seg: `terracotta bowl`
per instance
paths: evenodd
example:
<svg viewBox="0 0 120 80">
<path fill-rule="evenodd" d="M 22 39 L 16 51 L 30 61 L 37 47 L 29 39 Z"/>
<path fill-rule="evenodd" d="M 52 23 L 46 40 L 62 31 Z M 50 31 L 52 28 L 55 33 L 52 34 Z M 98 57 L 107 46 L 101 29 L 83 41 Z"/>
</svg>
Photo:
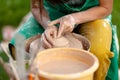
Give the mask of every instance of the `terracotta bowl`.
<svg viewBox="0 0 120 80">
<path fill-rule="evenodd" d="M 93 54 L 87 51 L 79 49 L 73 48 L 52 48 L 54 49 L 50 49 L 39 52 L 34 61 L 32 66 L 32 70 L 36 72 L 37 72 L 37 74 L 39 78 L 39 80 L 93 80 L 93 77 L 94 73 L 97 69 L 99 65 L 98 60 Z M 35 80 L 34 78 L 33 80 Z"/>
</svg>

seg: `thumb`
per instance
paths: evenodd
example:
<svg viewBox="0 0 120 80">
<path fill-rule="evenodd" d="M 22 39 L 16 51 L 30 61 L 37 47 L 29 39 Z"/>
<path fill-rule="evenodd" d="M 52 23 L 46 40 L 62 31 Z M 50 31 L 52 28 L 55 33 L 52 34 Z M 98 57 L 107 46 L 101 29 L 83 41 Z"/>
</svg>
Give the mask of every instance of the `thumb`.
<svg viewBox="0 0 120 80">
<path fill-rule="evenodd" d="M 50 26 L 60 23 L 60 19 L 56 19 L 58 20 L 51 21 L 48 25 L 49 26 Z"/>
<path fill-rule="evenodd" d="M 60 37 L 64 32 L 64 28 L 66 26 L 64 24 L 60 24 L 59 28 L 58 29 L 58 36 L 56 37 Z"/>
</svg>

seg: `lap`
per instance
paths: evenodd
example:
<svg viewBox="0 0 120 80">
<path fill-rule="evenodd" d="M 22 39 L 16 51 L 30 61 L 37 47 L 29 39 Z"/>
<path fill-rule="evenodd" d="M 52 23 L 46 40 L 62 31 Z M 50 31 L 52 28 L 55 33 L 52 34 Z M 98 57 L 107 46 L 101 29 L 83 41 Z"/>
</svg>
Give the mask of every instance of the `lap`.
<svg viewBox="0 0 120 80">
<path fill-rule="evenodd" d="M 90 22 L 80 25 L 80 27 L 79 27 L 77 32 L 78 32 L 89 39 L 91 43 L 91 47 L 90 51 L 98 56 L 101 56 L 102 59 L 104 57 L 100 55 L 104 54 L 102 55 L 106 54 L 104 53 L 108 54 L 108 58 L 109 58 L 111 62 L 106 78 L 106 80 L 118 80 L 118 53 L 119 51 L 117 49 L 118 43 L 116 34 L 117 34 L 115 26 L 113 26 L 109 23 L 103 19 L 104 20 L 100 19 L 102 20 L 98 20 Z M 111 50 L 114 54 L 114 57 L 112 58 L 111 59 L 112 55 L 110 53 Z"/>
<path fill-rule="evenodd" d="M 90 40 L 91 44 L 91 48 L 90 51 L 92 52 L 99 53 L 104 51 L 108 52 L 106 51 L 110 52 L 112 37 L 112 30 L 110 24 L 103 19 L 99 19 L 101 20 L 98 20 L 86 23 L 79 26 L 78 31 L 80 34 L 86 37 Z M 98 55 L 100 54 L 95 54 Z"/>
</svg>

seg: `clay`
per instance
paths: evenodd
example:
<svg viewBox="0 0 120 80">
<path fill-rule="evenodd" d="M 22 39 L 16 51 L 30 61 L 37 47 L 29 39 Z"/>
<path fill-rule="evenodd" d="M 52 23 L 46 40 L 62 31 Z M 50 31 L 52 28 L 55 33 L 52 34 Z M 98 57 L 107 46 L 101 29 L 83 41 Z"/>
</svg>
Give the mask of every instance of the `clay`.
<svg viewBox="0 0 120 80">
<path fill-rule="evenodd" d="M 70 45 L 69 46 L 69 42 L 63 35 L 62 37 L 53 39 L 53 43 L 54 47 L 69 47 Z"/>
<path fill-rule="evenodd" d="M 83 45 L 82 40 L 77 39 L 73 34 L 69 33 L 65 35 L 64 35 L 67 39 L 69 41 L 69 45 L 71 45 L 68 47 L 75 48 L 83 49 Z"/>
<path fill-rule="evenodd" d="M 80 35 L 73 33 L 68 33 L 59 38 L 54 38 L 53 41 L 53 48 L 66 47 L 77 48 L 87 50 L 89 50 L 90 46 L 90 42 L 84 37 Z M 40 40 L 41 42 L 40 37 L 32 41 L 31 45 L 30 43 L 29 53 L 36 53 L 42 50 L 44 50 L 44 47 L 42 46 Z"/>
</svg>

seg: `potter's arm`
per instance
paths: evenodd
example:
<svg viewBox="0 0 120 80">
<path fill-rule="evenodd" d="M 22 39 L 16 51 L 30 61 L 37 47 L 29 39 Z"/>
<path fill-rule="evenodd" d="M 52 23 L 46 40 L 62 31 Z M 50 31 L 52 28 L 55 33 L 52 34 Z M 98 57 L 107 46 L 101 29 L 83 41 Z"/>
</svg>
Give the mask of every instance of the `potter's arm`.
<svg viewBox="0 0 120 80">
<path fill-rule="evenodd" d="M 76 24 L 79 24 L 87 22 L 98 19 L 104 18 L 110 14 L 111 14 L 113 5 L 113 0 L 99 0 L 99 6 L 93 7 L 89 9 L 84 11 L 71 14 L 75 19 L 76 20 Z"/>
<path fill-rule="evenodd" d="M 48 21 L 50 21 L 50 19 L 46 10 L 44 9 L 43 4 L 43 0 L 31 0 L 31 10 L 33 15 L 38 22 L 42 25 L 44 29 L 46 29 L 48 25 L 47 26 L 48 22 Z"/>
</svg>

